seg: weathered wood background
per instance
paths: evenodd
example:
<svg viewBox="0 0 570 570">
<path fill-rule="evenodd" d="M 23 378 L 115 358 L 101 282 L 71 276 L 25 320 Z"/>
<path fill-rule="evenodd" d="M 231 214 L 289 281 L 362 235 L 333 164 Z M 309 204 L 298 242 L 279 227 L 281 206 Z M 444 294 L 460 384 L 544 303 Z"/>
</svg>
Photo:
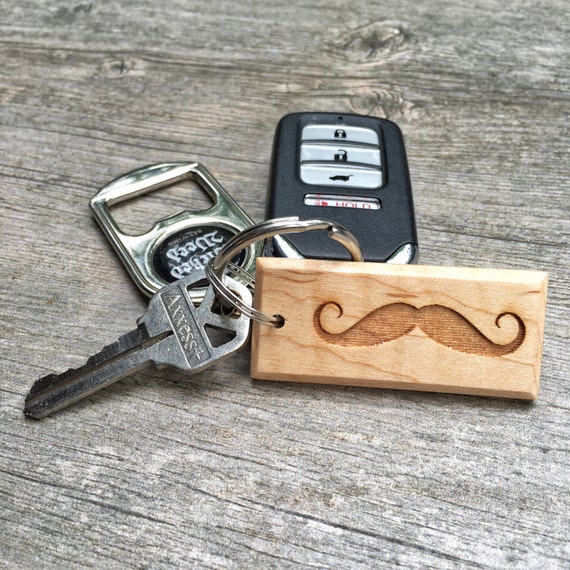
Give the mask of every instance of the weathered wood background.
<svg viewBox="0 0 570 570">
<path fill-rule="evenodd" d="M 113 2 L 106 0 L 80 4 L 36 0 L 0 1 L 1 359 L 0 566 L 7 568 L 232 568 L 305 567 L 332 568 L 570 568 L 569 429 L 569 198 L 568 120 L 570 41 L 567 3 L 563 0 L 396 1 L 344 0 Z M 247 351 L 194 378 L 168 371 L 140 373 L 43 422 L 24 419 L 23 399 L 35 378 L 74 366 L 132 327 L 146 305 L 90 215 L 88 201 L 98 188 L 128 170 L 161 161 L 198 160 L 206 165 L 255 220 L 262 220 L 273 130 L 281 115 L 300 110 L 355 112 L 391 118 L 401 126 L 406 140 L 415 198 L 422 263 L 548 270 L 550 281 L 541 393 L 536 404 L 474 397 L 251 381 Z M 118 209 L 117 215 L 128 229 L 146 228 L 156 218 L 187 205 L 190 188 L 182 186 Z"/>
</svg>

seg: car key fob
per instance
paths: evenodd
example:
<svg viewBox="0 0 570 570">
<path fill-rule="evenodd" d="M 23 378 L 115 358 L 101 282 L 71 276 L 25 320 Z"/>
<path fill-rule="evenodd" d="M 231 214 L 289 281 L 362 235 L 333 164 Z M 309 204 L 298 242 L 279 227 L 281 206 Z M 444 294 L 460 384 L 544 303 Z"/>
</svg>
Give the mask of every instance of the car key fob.
<svg viewBox="0 0 570 570">
<path fill-rule="evenodd" d="M 418 249 L 411 185 L 402 133 L 397 125 L 390 120 L 351 114 L 319 113 L 295 113 L 284 116 L 279 123 L 275 134 L 266 210 L 267 219 L 295 216 L 301 219 L 322 218 L 342 224 L 355 234 L 361 246 L 365 261 L 401 263 L 411 263 L 417 259 Z M 328 259 L 350 259 L 343 247 L 319 233 L 311 232 L 275 238 L 269 251 L 275 256 Z"/>
</svg>

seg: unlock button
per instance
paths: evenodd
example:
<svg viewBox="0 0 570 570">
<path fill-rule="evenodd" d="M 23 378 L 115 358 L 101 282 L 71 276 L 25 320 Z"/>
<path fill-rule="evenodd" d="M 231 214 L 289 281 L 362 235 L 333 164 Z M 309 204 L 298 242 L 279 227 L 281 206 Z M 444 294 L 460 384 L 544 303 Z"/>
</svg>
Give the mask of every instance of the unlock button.
<svg viewBox="0 0 570 570">
<path fill-rule="evenodd" d="M 379 148 L 351 145 L 338 145 L 333 143 L 303 142 L 301 145 L 301 163 L 310 162 L 329 162 L 342 163 L 347 162 L 364 164 L 376 167 L 380 167 L 381 161 Z"/>
</svg>

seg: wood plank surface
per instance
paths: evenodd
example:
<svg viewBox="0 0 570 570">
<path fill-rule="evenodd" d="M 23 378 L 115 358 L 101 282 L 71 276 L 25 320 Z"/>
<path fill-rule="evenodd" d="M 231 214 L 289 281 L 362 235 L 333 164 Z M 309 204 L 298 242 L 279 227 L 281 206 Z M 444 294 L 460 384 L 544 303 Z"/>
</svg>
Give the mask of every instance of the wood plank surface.
<svg viewBox="0 0 570 570">
<path fill-rule="evenodd" d="M 567 2 L 521 0 L 464 2 L 393 0 L 230 1 L 49 3 L 43 0 L 0 1 L 1 358 L 0 407 L 0 566 L 6 568 L 525 568 L 568 568 L 570 564 L 569 407 L 569 189 L 568 126 L 570 40 Z M 540 396 L 534 404 L 481 397 L 255 381 L 249 378 L 249 349 L 195 377 L 164 370 L 143 371 L 44 421 L 27 420 L 22 412 L 24 398 L 35 378 L 82 364 L 87 357 L 132 328 L 147 304 L 91 216 L 87 203 L 99 188 L 129 170 L 158 162 L 199 161 L 209 169 L 255 221 L 262 220 L 274 127 L 285 113 L 309 110 L 364 113 L 395 120 L 404 132 L 414 193 L 422 264 L 548 271 L 549 283 Z M 191 184 L 116 207 L 116 215 L 129 231 L 146 230 L 157 218 L 204 200 Z"/>
</svg>

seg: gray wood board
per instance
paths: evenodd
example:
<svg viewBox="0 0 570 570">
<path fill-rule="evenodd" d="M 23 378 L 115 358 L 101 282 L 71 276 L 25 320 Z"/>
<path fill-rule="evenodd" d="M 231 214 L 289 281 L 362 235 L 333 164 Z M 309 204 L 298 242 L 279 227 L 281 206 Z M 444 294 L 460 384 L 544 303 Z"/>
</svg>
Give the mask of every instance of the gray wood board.
<svg viewBox="0 0 570 570">
<path fill-rule="evenodd" d="M 569 29 L 566 2 L 484 0 L 472 3 L 351 0 L 167 2 L 97 2 L 78 4 L 0 0 L 0 124 L 2 349 L 0 495 L 0 566 L 8 568 L 241 568 L 245 567 L 570 568 L 569 525 L 568 182 Z M 165 161 L 199 161 L 206 165 L 256 222 L 262 219 L 274 126 L 285 113 L 304 110 L 364 113 L 396 120 L 405 134 L 413 186 L 423 264 L 547 270 L 550 276 L 541 391 L 536 403 L 434 394 L 251 381 L 247 351 L 191 378 L 168 370 L 141 372 L 42 422 L 24 419 L 23 398 L 36 377 L 74 367 L 131 328 L 147 306 L 89 213 L 88 201 L 103 184 L 134 168 Z M 200 201 L 197 189 L 185 184 L 116 209 L 119 220 L 130 231 L 149 227 L 156 218 Z"/>
</svg>

